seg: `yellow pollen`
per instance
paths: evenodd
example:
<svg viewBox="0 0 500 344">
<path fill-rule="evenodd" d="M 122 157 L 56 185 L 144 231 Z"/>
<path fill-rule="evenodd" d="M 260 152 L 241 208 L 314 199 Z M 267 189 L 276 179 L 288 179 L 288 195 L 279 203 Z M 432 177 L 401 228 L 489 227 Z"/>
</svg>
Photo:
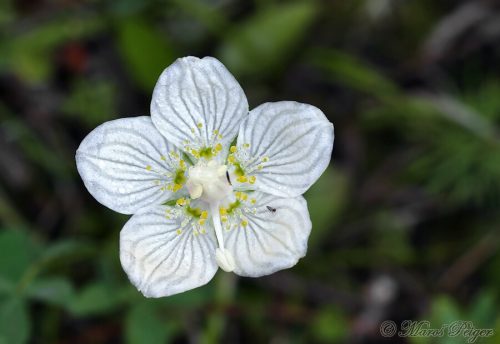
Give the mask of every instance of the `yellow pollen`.
<svg viewBox="0 0 500 344">
<path fill-rule="evenodd" d="M 176 202 L 177 205 L 182 206 L 186 204 L 186 200 L 183 198 L 179 198 Z"/>
<path fill-rule="evenodd" d="M 199 158 L 200 156 L 199 152 L 197 150 L 193 149 L 191 149 L 191 153 L 194 157 Z"/>
<path fill-rule="evenodd" d="M 186 166 L 186 165 L 184 160 L 180 160 L 179 163 L 179 167 L 180 165 L 181 169 L 185 170 Z"/>
<path fill-rule="evenodd" d="M 179 236 L 182 232 L 182 230 L 181 229 L 177 229 L 176 232 Z"/>
<path fill-rule="evenodd" d="M 218 152 L 220 152 L 222 149 L 223 148 L 221 144 L 219 143 L 215 146 L 215 150 Z"/>
<path fill-rule="evenodd" d="M 207 219 L 208 217 L 208 212 L 206 211 L 202 211 L 201 215 L 200 216 L 201 219 Z"/>
<path fill-rule="evenodd" d="M 246 143 L 242 145 L 244 146 L 242 147 L 246 148 L 250 148 L 250 144 Z"/>
<path fill-rule="evenodd" d="M 202 128 L 203 126 L 203 125 L 201 122 L 197 124 L 198 129 L 199 128 Z"/>
<path fill-rule="evenodd" d="M 206 221 L 206 219 L 202 219 L 198 220 L 199 225 L 204 225 Z"/>
<path fill-rule="evenodd" d="M 227 222 L 228 219 L 227 216 L 223 215 L 225 216 L 221 216 L 221 222 Z"/>
<path fill-rule="evenodd" d="M 252 198 L 250 202 L 251 202 L 252 205 L 256 204 L 256 199 L 254 198 Z"/>
<path fill-rule="evenodd" d="M 240 199 L 244 201 L 246 201 L 248 197 L 248 196 L 247 194 L 242 192 L 240 196 Z"/>
<path fill-rule="evenodd" d="M 263 165 L 259 165 L 257 166 L 258 170 L 262 170 L 263 169 Z"/>
<path fill-rule="evenodd" d="M 242 183 L 246 183 L 248 180 L 248 178 L 247 177 L 243 175 L 244 176 L 239 176 L 237 179 L 238 182 Z"/>
<path fill-rule="evenodd" d="M 220 207 L 219 210 L 219 212 L 221 216 L 226 215 L 227 215 L 227 209 L 223 207 Z"/>
<path fill-rule="evenodd" d="M 254 184 L 256 180 L 256 177 L 254 176 L 250 176 L 249 178 L 249 182 L 250 184 Z"/>
<path fill-rule="evenodd" d="M 233 155 L 229 155 L 227 161 L 228 159 L 228 162 L 233 164 L 236 161 L 234 156 Z"/>
<path fill-rule="evenodd" d="M 182 185 L 180 184 L 174 184 L 172 190 L 175 192 L 179 191 L 182 187 Z"/>
<path fill-rule="evenodd" d="M 149 165 L 147 165 L 146 168 L 146 170 L 151 171 L 152 169 L 153 168 Z"/>
<path fill-rule="evenodd" d="M 237 151 L 237 147 L 235 146 L 231 146 L 230 148 L 230 152 L 233 153 L 235 153 Z"/>
<path fill-rule="evenodd" d="M 159 158 L 161 158 L 161 160 L 165 161 L 166 159 L 167 158 L 163 155 Z"/>
<path fill-rule="evenodd" d="M 248 223 L 246 220 L 242 220 L 241 223 L 242 226 L 245 227 L 249 224 Z"/>
<path fill-rule="evenodd" d="M 214 135 L 218 135 L 219 133 L 219 131 L 217 130 L 215 130 L 213 131 Z"/>
<path fill-rule="evenodd" d="M 268 162 L 269 161 L 269 157 L 266 156 L 262 158 L 263 163 L 264 162 Z"/>
</svg>

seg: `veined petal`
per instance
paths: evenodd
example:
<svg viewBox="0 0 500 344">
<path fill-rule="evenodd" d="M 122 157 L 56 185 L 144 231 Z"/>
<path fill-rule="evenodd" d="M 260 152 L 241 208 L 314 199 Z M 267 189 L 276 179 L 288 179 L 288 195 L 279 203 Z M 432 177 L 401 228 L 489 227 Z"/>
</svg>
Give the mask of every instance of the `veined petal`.
<svg viewBox="0 0 500 344">
<path fill-rule="evenodd" d="M 76 153 L 76 161 L 78 170 L 89 192 L 101 203 L 111 209 L 124 214 L 131 214 L 136 212 L 140 209 L 153 204 L 160 204 L 171 197 L 174 192 L 179 190 L 182 185 L 185 163 L 181 162 L 180 152 L 174 145 L 169 143 L 155 128 L 149 116 L 118 119 L 104 123 L 92 131 L 82 142 Z"/>
<path fill-rule="evenodd" d="M 330 160 L 333 147 L 334 133 L 333 126 L 319 109 L 310 105 L 289 101 L 266 103 L 252 110 L 240 129 L 236 147 L 231 148 L 232 154 L 228 159 L 237 168 L 232 170 L 240 174 L 240 182 L 251 182 L 257 190 L 283 197 L 294 197 L 302 194 L 316 181 L 326 168 Z"/>
<path fill-rule="evenodd" d="M 227 223 L 236 223 L 226 227 L 225 234 L 226 247 L 232 254 L 236 268 L 234 272 L 242 276 L 257 277 L 270 274 L 274 272 L 294 266 L 300 258 L 306 254 L 307 248 L 307 242 L 311 229 L 311 223 L 305 199 L 301 196 L 294 198 L 283 198 L 255 191 L 249 195 L 248 201 L 241 205 L 240 211 L 236 210 L 234 215 L 228 215 Z M 240 217 L 236 221 L 233 217 Z"/>
<path fill-rule="evenodd" d="M 199 232 L 196 228 L 196 219 L 183 216 L 172 216 L 175 208 L 167 206 L 156 206 L 141 211 L 133 216 L 126 224 L 120 234 L 120 258 L 122 266 L 132 283 L 147 297 L 163 297 L 183 292 L 203 285 L 210 281 L 218 268 L 215 259 L 216 245 L 213 234 L 213 230 Z"/>
<path fill-rule="evenodd" d="M 162 73 L 155 87 L 151 104 L 151 114 L 153 122 L 161 133 L 176 145 L 195 156 L 210 157 L 207 155 L 216 155 L 226 148 L 237 134 L 241 122 L 248 114 L 248 105 L 246 97 L 239 84 L 221 62 L 211 56 L 200 59 L 196 57 L 185 57 L 177 60 Z"/>
</svg>

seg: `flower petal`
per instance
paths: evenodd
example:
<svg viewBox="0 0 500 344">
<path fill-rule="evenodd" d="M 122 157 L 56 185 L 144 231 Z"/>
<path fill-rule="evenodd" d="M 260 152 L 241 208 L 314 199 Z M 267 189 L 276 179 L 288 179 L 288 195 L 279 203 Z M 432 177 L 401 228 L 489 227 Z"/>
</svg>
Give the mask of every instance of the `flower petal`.
<svg viewBox="0 0 500 344">
<path fill-rule="evenodd" d="M 162 73 L 155 87 L 151 104 L 151 114 L 153 122 L 161 133 L 177 146 L 191 153 L 192 149 L 215 148 L 220 142 L 219 151 L 230 144 L 238 132 L 239 125 L 248 113 L 248 105 L 246 97 L 239 84 L 221 62 L 211 56 L 200 59 L 196 57 L 185 57 L 177 60 Z"/>
<path fill-rule="evenodd" d="M 257 277 L 270 274 L 277 271 L 294 266 L 300 258 L 306 254 L 307 248 L 307 241 L 312 227 L 305 199 L 301 196 L 294 198 L 281 198 L 256 191 L 251 194 L 256 209 L 244 208 L 242 215 L 244 219 L 237 227 L 225 232 L 226 248 L 231 251 L 236 265 L 234 272 L 242 276 Z"/>
<path fill-rule="evenodd" d="M 190 223 L 181 224 L 181 218 L 167 218 L 166 211 L 174 208 L 166 206 L 156 206 L 141 211 L 133 216 L 125 225 L 120 234 L 120 258 L 122 266 L 132 283 L 147 297 L 163 297 L 183 292 L 205 284 L 211 280 L 217 270 L 217 265 L 215 259 L 216 244 L 211 230 L 202 234 L 194 230 Z"/>
<path fill-rule="evenodd" d="M 319 109 L 310 105 L 289 101 L 266 103 L 252 110 L 240 129 L 237 142 L 236 161 L 251 182 L 255 184 L 255 188 L 261 191 L 284 197 L 293 197 L 303 194 L 319 177 L 329 164 L 333 147 L 334 133 L 333 126 Z"/>
<path fill-rule="evenodd" d="M 174 174 L 179 168 L 180 152 L 174 145 L 169 143 L 156 129 L 148 116 L 120 119 L 107 122 L 94 129 L 82 142 L 76 153 L 76 161 L 78 170 L 89 192 L 101 203 L 111 209 L 124 214 L 131 214 L 146 206 L 153 204 L 160 204 L 171 197 Z"/>
</svg>

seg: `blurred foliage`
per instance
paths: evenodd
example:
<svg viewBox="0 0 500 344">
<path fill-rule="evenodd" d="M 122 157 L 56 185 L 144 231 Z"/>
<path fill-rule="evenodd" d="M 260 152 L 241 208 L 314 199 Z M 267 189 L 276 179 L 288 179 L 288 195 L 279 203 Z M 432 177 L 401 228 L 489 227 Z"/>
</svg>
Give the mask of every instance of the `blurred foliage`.
<svg viewBox="0 0 500 344">
<path fill-rule="evenodd" d="M 373 0 L 338 1 L 230 0 L 61 1 L 39 0 L 6 0 L 0 2 L 0 288 L 0 343 L 159 343 L 170 342 L 379 343 L 379 324 L 385 320 L 429 320 L 434 328 L 457 320 L 472 321 L 477 328 L 492 328 L 500 334 L 500 232 L 500 66 L 499 6 L 493 1 Z M 146 300 L 127 280 L 120 266 L 118 251 L 119 230 L 127 218 L 104 208 L 87 193 L 75 169 L 74 152 L 85 135 L 101 123 L 119 117 L 148 114 L 151 93 L 161 70 L 183 55 L 216 56 L 238 77 L 252 108 L 266 101 L 295 100 L 318 106 L 335 125 L 336 139 L 332 165 L 306 194 L 313 226 L 307 254 L 295 268 L 256 280 L 220 273 L 204 287 L 164 299 Z M 410 344 L 457 343 L 458 338 L 410 338 Z M 498 335 L 480 342 L 498 344 Z M 402 342 L 396 337 L 385 341 Z"/>
</svg>

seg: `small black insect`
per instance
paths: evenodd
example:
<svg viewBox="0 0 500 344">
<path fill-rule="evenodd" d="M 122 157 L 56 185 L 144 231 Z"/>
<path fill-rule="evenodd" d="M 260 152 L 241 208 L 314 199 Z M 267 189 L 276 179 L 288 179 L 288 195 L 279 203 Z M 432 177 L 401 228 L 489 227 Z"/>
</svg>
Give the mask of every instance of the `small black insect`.
<svg viewBox="0 0 500 344">
<path fill-rule="evenodd" d="M 228 183 L 231 185 L 232 185 L 228 171 L 226 171 L 226 175 Z"/>
<path fill-rule="evenodd" d="M 277 209 L 269 206 L 266 206 L 266 207 L 270 212 L 274 214 L 275 212 L 276 214 Z"/>
</svg>

